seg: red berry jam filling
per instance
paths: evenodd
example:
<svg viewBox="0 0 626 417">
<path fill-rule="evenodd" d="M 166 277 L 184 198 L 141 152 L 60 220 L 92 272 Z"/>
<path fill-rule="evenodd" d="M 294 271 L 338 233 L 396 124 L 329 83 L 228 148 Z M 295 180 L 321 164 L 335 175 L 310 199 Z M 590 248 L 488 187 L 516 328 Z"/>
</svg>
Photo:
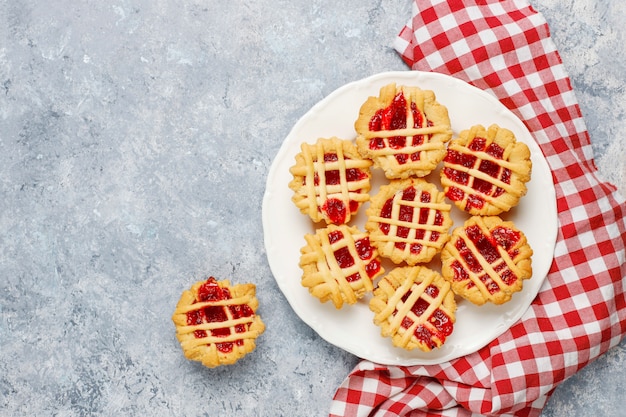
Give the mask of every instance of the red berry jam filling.
<svg viewBox="0 0 626 417">
<path fill-rule="evenodd" d="M 339 199 L 333 198 L 329 198 L 320 208 L 321 211 L 325 213 L 330 221 L 335 224 L 339 224 L 344 223 L 347 217 L 348 211 L 343 201 Z"/>
<path fill-rule="evenodd" d="M 407 128 L 407 102 L 401 90 L 394 98 L 389 106 L 383 109 L 379 109 L 369 121 L 369 131 L 385 131 L 402 129 Z M 430 136 L 416 135 L 409 142 L 405 136 L 399 136 L 389 137 L 387 141 L 389 148 L 396 150 L 401 150 L 408 146 L 418 146 L 423 144 Z M 417 107 L 415 103 L 411 101 L 410 110 L 413 120 L 413 128 L 420 128 L 424 126 L 433 126 L 432 122 L 426 119 Z M 395 154 L 396 161 L 401 165 L 405 164 L 409 161 L 418 161 L 420 158 L 420 152 L 409 153 L 400 153 Z M 370 139 L 369 145 L 370 149 L 375 150 L 386 148 L 385 139 L 378 137 Z"/>
<path fill-rule="evenodd" d="M 422 343 L 426 345 L 431 349 L 437 348 L 437 344 L 433 339 L 444 342 L 447 336 L 451 334 L 453 330 L 453 323 L 449 316 L 438 307 L 428 320 L 434 327 L 434 329 L 421 325 L 417 326 L 414 333 L 415 337 Z M 428 308 L 429 302 L 420 297 L 412 307 L 411 310 L 416 316 L 421 317 Z M 439 294 L 439 288 L 433 285 L 429 285 L 424 292 L 434 298 Z M 414 322 L 409 317 L 405 317 L 402 322 L 401 326 L 406 329 L 410 328 Z M 412 292 L 408 292 L 402 297 L 402 301 L 406 302 Z"/>
<path fill-rule="evenodd" d="M 357 252 L 359 258 L 364 261 L 369 261 L 365 268 L 367 273 L 370 278 L 379 272 L 381 268 L 381 264 L 377 259 L 373 258 L 374 250 L 370 243 L 369 237 L 365 237 L 354 242 Z M 355 264 L 355 260 L 347 247 L 342 247 L 333 252 L 338 266 L 343 269 L 349 268 Z M 336 230 L 328 233 L 329 243 L 332 244 L 337 242 L 344 238 L 343 232 Z M 349 282 L 358 281 L 361 277 L 358 272 L 345 278 Z"/>
<path fill-rule="evenodd" d="M 210 306 L 187 312 L 187 325 L 199 325 L 205 323 L 216 323 L 228 321 L 228 311 L 234 319 L 254 316 L 254 312 L 249 306 L 245 305 L 217 306 Z M 206 302 L 227 300 L 232 298 L 230 292 L 227 288 L 220 288 L 215 278 L 211 277 L 199 288 L 196 302 Z M 227 354 L 233 350 L 234 345 L 241 346 L 244 340 L 237 340 L 233 342 L 216 343 L 217 350 Z M 231 331 L 229 327 L 208 330 L 213 337 L 227 337 L 231 335 Z M 239 324 L 235 326 L 235 333 L 244 333 L 250 325 L 246 324 Z M 196 330 L 193 335 L 197 338 L 203 338 L 207 337 L 207 330 Z"/>
<path fill-rule="evenodd" d="M 497 249 L 497 243 L 484 234 L 483 235 L 482 231 L 479 226 L 471 226 L 466 228 L 466 233 L 468 237 L 474 244 L 477 249 L 481 255 L 489 264 L 492 264 L 501 257 Z"/>
<path fill-rule="evenodd" d="M 414 207 L 406 205 L 401 205 L 400 207 L 398 220 L 405 222 L 414 222 Z M 384 204 L 380 214 L 382 218 L 391 219 L 393 207 L 393 198 L 389 198 Z M 402 201 L 414 201 L 416 197 L 417 192 L 414 187 L 409 187 L 403 190 Z M 428 224 L 430 208 L 419 208 L 418 224 L 423 225 Z M 397 226 L 396 235 L 401 238 L 406 239 L 409 235 L 411 228 L 404 226 Z M 419 254 L 424 247 L 421 243 L 416 242 L 410 244 L 410 253 Z M 444 218 L 440 211 L 435 213 L 434 225 L 442 226 Z M 419 200 L 423 203 L 431 203 L 431 195 L 427 192 L 422 192 Z M 425 236 L 425 230 L 417 228 L 414 238 L 416 240 L 423 240 Z M 380 223 L 379 228 L 386 236 L 390 231 L 390 224 L 386 223 Z M 439 232 L 432 231 L 428 241 L 434 242 L 439 239 Z M 395 247 L 400 250 L 406 249 L 406 242 L 396 242 Z"/>
<path fill-rule="evenodd" d="M 498 163 L 490 160 L 481 160 L 478 165 L 477 170 L 493 178 L 498 179 L 506 184 L 510 184 L 511 177 L 511 173 L 510 169 L 501 167 Z M 504 154 L 504 149 L 496 143 L 492 143 L 487 146 L 485 138 L 475 137 L 468 146 L 468 149 L 478 152 L 484 152 L 496 159 L 502 159 Z M 474 168 L 477 160 L 476 156 L 449 149 L 443 162 L 452 165 L 459 165 L 465 168 L 470 169 Z M 478 178 L 474 178 L 471 187 L 480 194 L 487 196 L 498 197 L 506 192 L 503 188 L 495 186 L 489 181 Z M 470 177 L 468 173 L 449 167 L 444 167 L 443 174 L 456 184 L 468 186 Z M 480 209 L 484 206 L 485 200 L 479 195 L 468 195 L 466 211 L 472 208 Z M 465 192 L 461 189 L 451 185 L 445 195 L 452 201 L 462 201 L 465 197 Z"/>
<path fill-rule="evenodd" d="M 520 232 L 504 227 L 499 226 L 494 228 L 491 232 L 492 237 L 494 238 L 498 245 L 504 248 L 509 253 L 510 249 L 518 243 L 521 237 Z"/>
</svg>

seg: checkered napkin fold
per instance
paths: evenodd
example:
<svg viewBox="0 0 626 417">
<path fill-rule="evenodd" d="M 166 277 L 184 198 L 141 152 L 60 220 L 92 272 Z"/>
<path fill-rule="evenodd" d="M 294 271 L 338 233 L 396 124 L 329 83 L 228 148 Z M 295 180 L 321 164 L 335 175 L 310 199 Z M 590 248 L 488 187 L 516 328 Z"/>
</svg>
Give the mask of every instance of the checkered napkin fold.
<svg viewBox="0 0 626 417">
<path fill-rule="evenodd" d="M 525 123 L 545 155 L 552 172 L 556 191 L 559 227 L 553 262 L 546 280 L 537 297 L 521 319 L 506 332 L 478 352 L 438 365 L 416 366 L 385 366 L 362 360 L 337 390 L 331 405 L 330 416 L 468 416 L 493 415 L 537 416 L 558 384 L 620 342 L 626 332 L 625 267 L 626 205 L 614 186 L 599 181 L 592 159 L 590 140 L 576 99 L 544 18 L 523 0 L 476 0 L 470 1 L 414 0 L 412 18 L 397 36 L 395 47 L 413 70 L 440 72 L 459 78 L 493 94 Z"/>
</svg>

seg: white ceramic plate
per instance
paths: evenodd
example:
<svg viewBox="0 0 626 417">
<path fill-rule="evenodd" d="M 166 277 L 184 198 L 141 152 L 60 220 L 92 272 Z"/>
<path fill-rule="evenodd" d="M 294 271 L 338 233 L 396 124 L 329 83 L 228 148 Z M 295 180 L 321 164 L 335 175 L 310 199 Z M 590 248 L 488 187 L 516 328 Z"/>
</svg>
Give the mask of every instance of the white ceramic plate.
<svg viewBox="0 0 626 417">
<path fill-rule="evenodd" d="M 263 222 L 265 246 L 270 267 L 281 290 L 298 316 L 327 341 L 359 357 L 383 364 L 394 365 L 421 365 L 441 363 L 475 352 L 499 336 L 523 315 L 539 291 L 551 265 L 557 232 L 557 217 L 555 193 L 550 169 L 540 149 L 523 123 L 491 95 L 460 80 L 440 74 L 411 71 L 382 73 L 341 87 L 319 102 L 298 121 L 284 141 L 269 171 L 263 203 Z M 513 131 L 517 139 L 526 143 L 530 147 L 533 166 L 531 181 L 527 185 L 529 190 L 517 207 L 501 217 L 514 221 L 517 227 L 525 233 L 534 253 L 532 258 L 533 277 L 525 282 L 523 290 L 513 296 L 511 302 L 498 306 L 490 304 L 479 307 L 458 298 L 457 320 L 453 332 L 442 347 L 427 353 L 417 350 L 409 351 L 393 347 L 390 339 L 381 337 L 379 328 L 372 323 L 373 315 L 368 306 L 369 298 L 338 310 L 329 302 L 324 304 L 309 294 L 308 290 L 300 285 L 301 271 L 298 265 L 301 247 L 305 245 L 304 234 L 314 233 L 315 224 L 298 210 L 291 200 L 292 192 L 287 186 L 292 177 L 289 171 L 302 142 L 314 143 L 318 138 L 335 136 L 346 139 L 355 139 L 354 123 L 361 105 L 370 96 L 377 96 L 381 87 L 392 82 L 402 85 L 414 85 L 434 91 L 438 101 L 447 107 L 454 133 L 479 123 L 485 126 L 496 123 Z M 373 196 L 382 183 L 386 182 L 380 170 L 375 169 L 371 192 Z M 453 206 L 454 227 L 461 225 L 468 216 Z M 366 205 L 351 223 L 364 230 Z M 426 178 L 438 184 L 438 170 Z M 429 266 L 440 271 L 439 256 Z M 388 273 L 391 266 L 383 263 Z"/>
</svg>

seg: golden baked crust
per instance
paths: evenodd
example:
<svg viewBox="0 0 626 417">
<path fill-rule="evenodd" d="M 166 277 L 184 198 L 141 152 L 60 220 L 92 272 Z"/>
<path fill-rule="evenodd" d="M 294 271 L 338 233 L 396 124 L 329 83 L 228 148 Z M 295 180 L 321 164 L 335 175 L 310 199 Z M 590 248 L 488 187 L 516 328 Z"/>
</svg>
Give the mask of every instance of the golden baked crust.
<svg viewBox="0 0 626 417">
<path fill-rule="evenodd" d="M 459 137 L 450 141 L 441 172 L 441 180 L 446 196 L 461 209 L 473 215 L 495 215 L 508 211 L 519 203 L 519 199 L 527 192 L 526 183 L 530 178 L 532 165 L 529 148 L 526 144 L 517 141 L 512 131 L 493 124 L 487 130 L 481 125 L 477 125 L 467 130 L 460 132 Z"/>
<path fill-rule="evenodd" d="M 376 249 L 370 245 L 368 234 L 361 231 L 356 227 L 330 225 L 326 228 L 318 229 L 314 235 L 308 234 L 304 236 L 307 243 L 301 250 L 300 266 L 303 271 L 301 284 L 308 288 L 310 293 L 322 302 L 332 301 L 337 309 L 341 308 L 344 303 L 353 304 L 367 293 L 373 291 L 373 280 L 385 271 L 381 266 Z"/>
<path fill-rule="evenodd" d="M 425 90 L 412 86 L 398 86 L 393 82 L 381 88 L 379 97 L 369 97 L 361 106 L 358 118 L 355 123 L 355 129 L 358 135 L 356 141 L 359 152 L 364 156 L 374 161 L 374 166 L 382 168 L 389 179 L 407 178 L 411 176 L 423 177 L 431 172 L 444 157 L 446 153 L 445 145 L 450 140 L 452 133 L 447 108 L 437 102 L 433 91 Z"/>
<path fill-rule="evenodd" d="M 443 277 L 451 283 L 453 291 L 458 295 L 478 305 L 488 302 L 502 304 L 510 300 L 513 294 L 521 290 L 525 279 L 529 279 L 532 275 L 531 257 L 533 252 L 524 234 L 516 228 L 512 222 L 503 220 L 497 216 L 473 216 L 464 223 L 464 225 L 453 230 L 451 239 L 444 247 L 441 254 Z"/>
<path fill-rule="evenodd" d="M 374 296 L 370 301 L 370 308 L 375 314 L 374 323 L 381 327 L 381 336 L 386 337 L 391 337 L 394 346 L 410 350 L 418 348 L 426 352 L 442 346 L 447 338 L 452 332 L 455 321 L 456 303 L 450 284 L 441 277 L 437 272 L 422 266 L 398 267 L 382 278 L 374 292 Z"/>
<path fill-rule="evenodd" d="M 295 156 L 296 164 L 289 169 L 294 178 L 288 185 L 294 192 L 292 200 L 303 214 L 307 214 L 315 223 L 323 220 L 328 224 L 341 224 L 349 222 L 352 216 L 364 202 L 369 200 L 370 181 L 371 177 L 370 169 L 372 162 L 361 157 L 354 144 L 350 141 L 333 137 L 329 139 L 321 138 L 314 144 L 302 143 L 300 152 Z"/>
<path fill-rule="evenodd" d="M 191 360 L 198 361 L 210 368 L 234 363 L 255 349 L 256 338 L 265 331 L 265 326 L 257 312 L 258 301 L 255 295 L 256 289 L 255 284 L 239 284 L 232 287 L 228 280 L 218 281 L 212 277 L 204 281 L 196 282 L 190 289 L 183 292 L 174 312 L 172 319 L 176 327 L 176 336 L 180 343 L 185 356 Z"/>
<path fill-rule="evenodd" d="M 410 265 L 428 262 L 439 252 L 450 237 L 448 232 L 453 223 L 450 216 L 451 205 L 444 201 L 445 196 L 436 186 L 420 178 L 393 180 L 387 185 L 381 186 L 380 191 L 371 198 L 370 206 L 366 212 L 368 217 L 365 227 L 370 233 L 372 244 L 377 247 L 381 256 L 391 259 L 396 264 L 404 262 Z"/>
</svg>

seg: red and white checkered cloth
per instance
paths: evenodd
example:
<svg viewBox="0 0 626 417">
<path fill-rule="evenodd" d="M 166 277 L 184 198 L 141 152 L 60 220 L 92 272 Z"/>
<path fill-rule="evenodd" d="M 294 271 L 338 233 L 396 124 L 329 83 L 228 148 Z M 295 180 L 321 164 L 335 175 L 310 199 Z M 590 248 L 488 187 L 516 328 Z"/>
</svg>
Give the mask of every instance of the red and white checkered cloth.
<svg viewBox="0 0 626 417">
<path fill-rule="evenodd" d="M 558 384 L 620 342 L 626 332 L 625 267 L 626 205 L 614 186 L 600 181 L 596 175 L 589 137 L 576 99 L 544 18 L 523 0 L 476 0 L 470 1 L 414 0 L 412 18 L 397 37 L 395 46 L 412 69 L 439 72 L 459 78 L 493 94 L 525 123 L 545 154 L 555 182 L 559 227 L 553 262 L 547 278 L 536 299 L 520 320 L 501 336 L 477 352 L 439 365 L 417 366 L 384 366 L 366 361 L 360 362 L 338 389 L 331 405 L 330 416 L 462 416 L 497 415 L 537 416 Z"/>
</svg>

